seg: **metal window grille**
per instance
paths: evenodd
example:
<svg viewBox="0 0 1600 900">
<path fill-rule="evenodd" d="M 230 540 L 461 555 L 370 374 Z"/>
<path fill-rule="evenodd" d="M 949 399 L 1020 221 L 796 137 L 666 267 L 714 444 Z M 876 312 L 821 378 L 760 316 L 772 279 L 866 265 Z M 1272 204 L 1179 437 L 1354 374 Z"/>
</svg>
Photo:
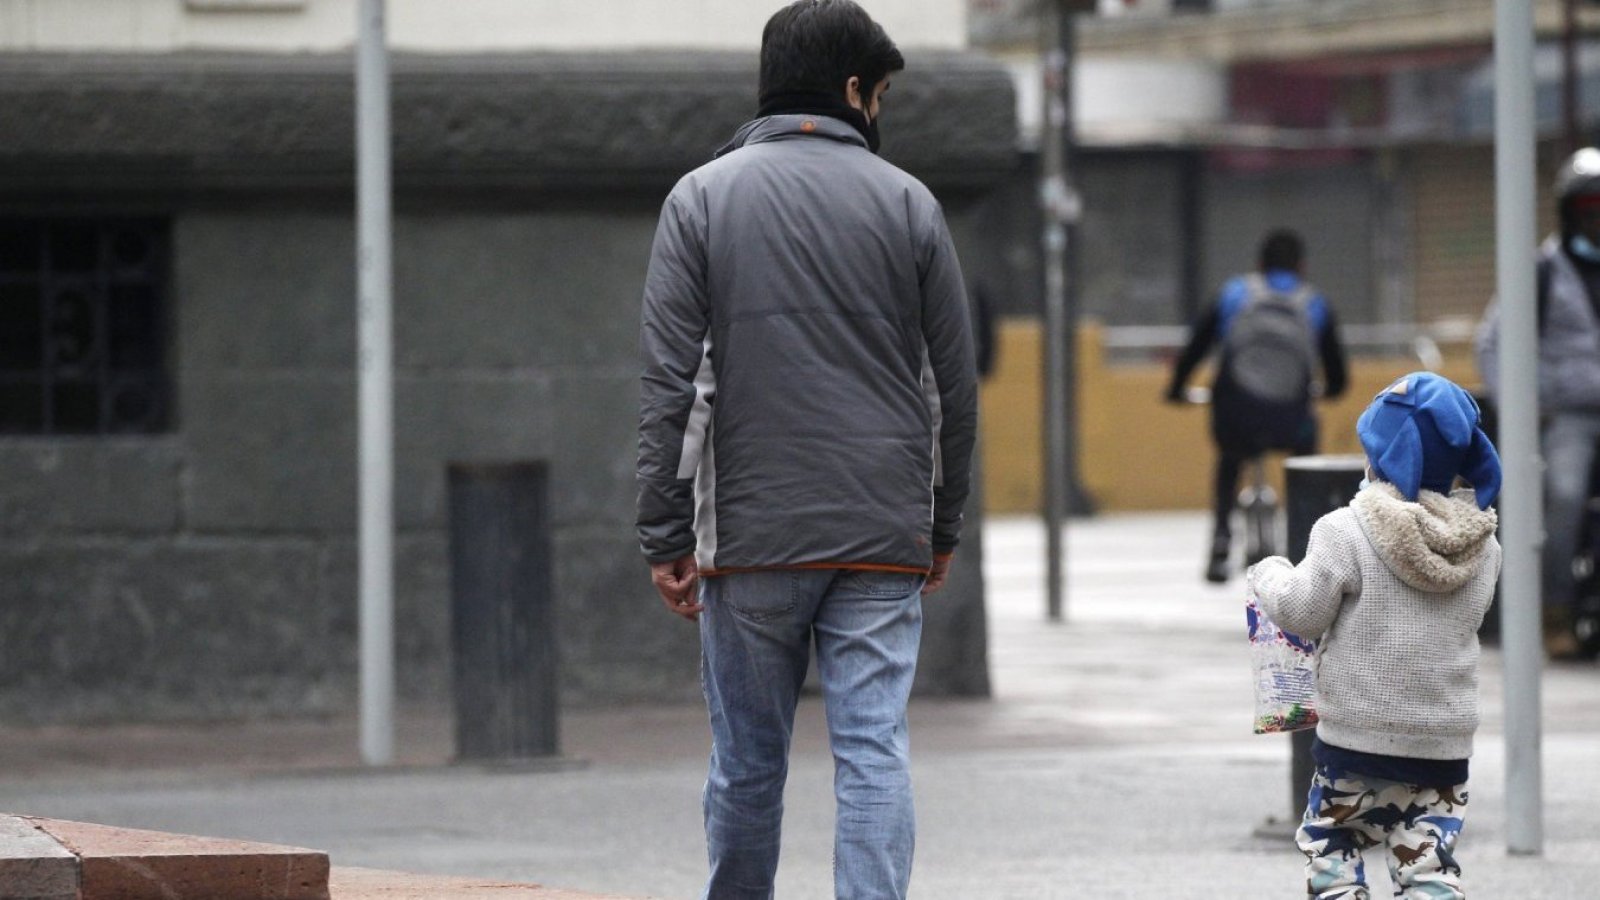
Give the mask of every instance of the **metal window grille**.
<svg viewBox="0 0 1600 900">
<path fill-rule="evenodd" d="M 0 218 L 0 434 L 105 434 L 162 432 L 169 424 L 165 305 L 170 240 L 168 223 L 159 219 Z"/>
</svg>

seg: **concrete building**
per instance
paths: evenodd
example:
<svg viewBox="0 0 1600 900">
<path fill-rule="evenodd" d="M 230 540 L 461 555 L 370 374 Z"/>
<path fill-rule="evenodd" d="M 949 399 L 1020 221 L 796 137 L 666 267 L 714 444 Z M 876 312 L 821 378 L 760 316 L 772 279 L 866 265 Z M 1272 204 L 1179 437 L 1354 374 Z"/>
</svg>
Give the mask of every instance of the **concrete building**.
<svg viewBox="0 0 1600 900">
<path fill-rule="evenodd" d="M 356 611 L 356 448 L 352 40 L 357 0 L 0 0 L 0 534 L 0 723 L 336 713 L 353 708 Z M 616 0 L 603 5 L 575 0 L 389 0 L 394 57 L 398 657 L 403 702 L 440 703 L 449 697 L 448 463 L 544 459 L 549 465 L 563 693 L 569 703 L 618 703 L 698 695 L 696 633 L 659 609 L 632 536 L 639 294 L 659 203 L 678 176 L 697 165 L 752 112 L 759 27 L 780 2 Z M 910 65 L 885 109 L 885 156 L 923 178 L 944 201 L 964 252 L 980 254 L 983 202 L 1016 165 L 1012 86 L 1004 70 L 966 51 L 965 6 L 958 0 L 870 0 L 865 4 L 904 47 Z M 930 603 L 920 690 L 968 695 L 988 690 L 976 528 L 949 591 Z"/>
</svg>

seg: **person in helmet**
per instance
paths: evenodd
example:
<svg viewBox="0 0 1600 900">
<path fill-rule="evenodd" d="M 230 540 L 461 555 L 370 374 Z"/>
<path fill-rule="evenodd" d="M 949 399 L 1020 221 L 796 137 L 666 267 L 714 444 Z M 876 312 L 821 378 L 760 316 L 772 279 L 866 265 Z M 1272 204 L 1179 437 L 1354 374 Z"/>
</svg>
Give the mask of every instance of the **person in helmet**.
<svg viewBox="0 0 1600 900">
<path fill-rule="evenodd" d="M 1590 476 L 1600 435 L 1600 149 L 1588 146 L 1572 155 L 1559 170 L 1554 186 L 1558 204 L 1559 232 L 1548 237 L 1540 248 L 1537 272 L 1538 374 L 1542 453 L 1545 461 L 1545 538 L 1542 562 L 1543 623 L 1546 652 L 1552 658 L 1573 658 L 1581 652 L 1574 630 L 1577 585 L 1572 565 L 1590 487 Z M 1498 393 L 1499 316 L 1497 300 L 1490 304 L 1476 338 L 1479 373 L 1493 399 Z"/>
</svg>

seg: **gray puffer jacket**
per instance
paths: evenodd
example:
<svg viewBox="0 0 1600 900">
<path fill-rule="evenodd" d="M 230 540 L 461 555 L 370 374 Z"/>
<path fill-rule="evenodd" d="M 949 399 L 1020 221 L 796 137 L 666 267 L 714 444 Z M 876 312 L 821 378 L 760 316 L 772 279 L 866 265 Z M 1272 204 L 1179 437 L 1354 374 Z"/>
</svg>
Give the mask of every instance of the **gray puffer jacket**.
<svg viewBox="0 0 1600 900">
<path fill-rule="evenodd" d="M 1478 692 L 1479 628 L 1492 599 L 1501 561 L 1494 510 L 1480 510 L 1470 489 L 1444 495 L 1423 489 L 1415 502 L 1407 502 L 1393 485 L 1378 482 L 1361 491 L 1350 506 L 1326 515 L 1314 525 L 1304 560 L 1296 567 L 1280 556 L 1265 560 L 1249 570 L 1249 589 L 1269 619 L 1295 634 L 1321 639 L 1317 652 L 1318 735 L 1327 743 L 1350 750 L 1404 757 L 1447 760 L 1469 758 L 1479 718 Z"/>
<path fill-rule="evenodd" d="M 923 184 L 870 152 L 852 126 L 823 116 L 779 115 L 750 121 L 715 160 L 683 177 L 663 204 L 643 298 L 641 341 L 643 364 L 638 471 L 638 535 L 645 557 L 655 563 L 694 552 L 704 573 L 779 567 L 831 567 L 926 571 L 935 553 L 951 552 L 958 542 L 976 427 L 976 374 L 962 277 L 941 208 Z"/>
<path fill-rule="evenodd" d="M 1600 323 L 1583 278 L 1554 235 L 1540 247 L 1540 266 L 1547 267 L 1546 296 L 1541 299 L 1545 309 L 1538 339 L 1538 389 L 1541 412 L 1600 412 Z M 1479 373 L 1493 398 L 1499 399 L 1499 300 L 1491 303 L 1475 337 Z"/>
</svg>

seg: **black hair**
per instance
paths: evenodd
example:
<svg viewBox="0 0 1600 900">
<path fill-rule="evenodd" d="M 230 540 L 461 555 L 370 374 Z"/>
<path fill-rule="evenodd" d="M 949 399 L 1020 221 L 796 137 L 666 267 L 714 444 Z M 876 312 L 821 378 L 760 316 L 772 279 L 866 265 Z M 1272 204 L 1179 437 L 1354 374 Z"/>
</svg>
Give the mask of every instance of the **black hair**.
<svg viewBox="0 0 1600 900">
<path fill-rule="evenodd" d="M 849 77 L 859 77 L 863 102 L 870 98 L 871 89 L 891 73 L 905 69 L 904 57 L 882 27 L 852 0 L 796 0 L 776 12 L 764 27 L 760 55 L 759 95 L 762 100 L 781 94 L 824 94 L 843 98 Z"/>
<path fill-rule="evenodd" d="M 1260 271 L 1282 270 L 1298 271 L 1302 263 L 1304 255 L 1304 245 L 1300 236 L 1294 231 L 1286 229 L 1279 229 L 1271 232 L 1265 237 L 1261 245 L 1259 255 Z"/>
</svg>

